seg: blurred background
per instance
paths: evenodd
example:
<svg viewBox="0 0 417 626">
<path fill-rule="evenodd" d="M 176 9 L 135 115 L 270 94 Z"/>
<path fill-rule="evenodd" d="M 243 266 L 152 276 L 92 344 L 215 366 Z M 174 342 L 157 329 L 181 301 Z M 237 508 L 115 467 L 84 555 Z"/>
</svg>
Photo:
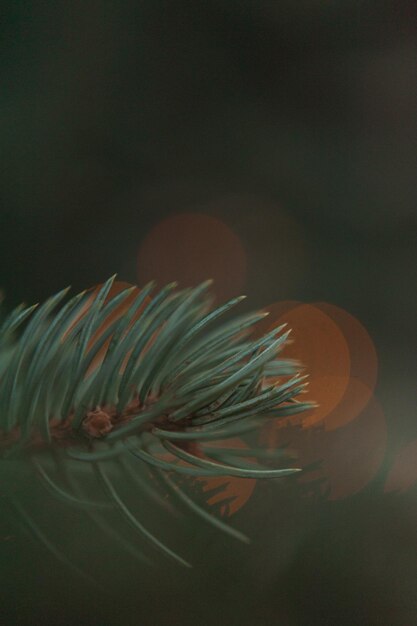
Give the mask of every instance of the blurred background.
<svg viewBox="0 0 417 626">
<path fill-rule="evenodd" d="M 124 585 L 115 580 L 115 594 L 94 595 L 40 549 L 28 558 L 18 539 L 7 535 L 2 541 L 2 559 L 17 564 L 13 571 L 6 566 L 4 611 L 10 623 L 190 624 L 307 626 L 417 625 L 417 417 L 416 412 L 417 202 L 417 4 L 409 0 L 354 1 L 290 0 L 125 1 L 84 0 L 80 2 L 4 2 L 1 11 L 1 139 L 0 286 L 7 308 L 20 302 L 35 303 L 70 283 L 76 291 L 95 285 L 117 271 L 120 280 L 140 284 L 155 277 L 160 285 L 174 279 L 187 286 L 213 276 L 218 303 L 242 292 L 249 296 L 240 309 L 270 308 L 273 320 L 288 321 L 295 331 L 290 354 L 302 358 L 311 372 L 312 393 L 322 410 L 300 430 L 270 429 L 261 435 L 269 445 L 287 439 L 313 471 L 297 489 L 272 482 L 256 488 L 249 502 L 236 513 L 233 522 L 254 538 L 250 548 L 234 549 L 225 538 L 200 531 L 194 547 L 198 562 L 192 574 L 163 565 L 154 573 L 132 569 Z"/>
</svg>

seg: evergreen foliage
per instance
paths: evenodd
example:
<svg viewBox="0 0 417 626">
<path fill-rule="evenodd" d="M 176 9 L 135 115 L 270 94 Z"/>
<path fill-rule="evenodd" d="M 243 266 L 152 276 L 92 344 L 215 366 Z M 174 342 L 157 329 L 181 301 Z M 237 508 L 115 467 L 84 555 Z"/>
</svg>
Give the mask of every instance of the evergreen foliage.
<svg viewBox="0 0 417 626">
<path fill-rule="evenodd" d="M 293 474 L 297 469 L 270 466 L 273 455 L 257 448 L 237 450 L 227 447 L 227 440 L 257 430 L 267 420 L 287 417 L 311 408 L 313 404 L 296 399 L 306 385 L 298 362 L 278 357 L 290 334 L 281 325 L 260 338 L 250 339 L 254 327 L 266 314 L 262 312 L 242 315 L 219 323 L 221 317 L 241 301 L 242 297 L 235 298 L 212 310 L 208 281 L 194 288 L 176 290 L 176 284 L 167 285 L 151 298 L 154 285 L 150 283 L 140 290 L 132 286 L 112 296 L 113 276 L 94 293 L 84 292 L 66 300 L 67 288 L 36 307 L 18 307 L 4 318 L 0 326 L 0 459 L 1 489 L 24 467 L 30 468 L 49 491 L 66 504 L 85 509 L 103 529 L 110 531 L 100 510 L 115 506 L 134 529 L 167 555 L 182 563 L 187 563 L 146 529 L 124 502 L 113 481 L 115 471 L 125 472 L 143 491 L 154 492 L 144 468 L 155 475 L 194 513 L 237 538 L 246 541 L 246 537 L 197 504 L 173 479 L 177 473 L 187 476 L 231 476 L 253 478 L 276 478 Z M 81 464 L 102 486 L 106 499 L 96 500 L 85 496 L 74 478 Z M 25 511 L 18 492 L 11 489 L 10 499 L 40 540 L 47 544 L 48 540 Z M 65 487 L 54 478 L 56 466 L 65 474 Z M 224 449 L 213 448 L 213 441 L 224 441 Z M 136 547 L 124 542 L 127 549 L 138 556 Z"/>
</svg>

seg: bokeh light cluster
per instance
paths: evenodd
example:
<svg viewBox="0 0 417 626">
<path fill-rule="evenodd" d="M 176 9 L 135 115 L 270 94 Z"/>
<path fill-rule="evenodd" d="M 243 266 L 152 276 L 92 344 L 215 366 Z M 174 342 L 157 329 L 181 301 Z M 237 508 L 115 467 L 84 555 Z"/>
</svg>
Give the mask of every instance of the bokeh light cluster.
<svg viewBox="0 0 417 626">
<path fill-rule="evenodd" d="M 283 356 L 300 359 L 306 369 L 310 383 L 305 397 L 318 403 L 318 408 L 301 415 L 298 421 L 272 422 L 266 426 L 260 437 L 264 444 L 275 448 L 287 442 L 297 455 L 296 464 L 305 470 L 300 478 L 300 483 L 310 487 L 306 492 L 323 494 L 330 499 L 339 499 L 356 493 L 365 487 L 377 473 L 384 458 L 386 446 L 386 425 L 383 411 L 374 393 L 377 377 L 378 360 L 375 347 L 369 334 L 359 320 L 341 308 L 328 303 L 277 302 L 266 308 L 271 312 L 269 326 L 286 322 L 292 330 L 293 342 L 284 349 Z"/>
<path fill-rule="evenodd" d="M 378 473 L 385 457 L 387 444 L 387 430 L 384 412 L 374 393 L 377 381 L 378 359 L 374 342 L 363 324 L 350 312 L 329 302 L 303 302 L 296 300 L 280 300 L 265 307 L 270 315 L 257 326 L 256 332 L 260 335 L 283 323 L 293 330 L 282 357 L 300 360 L 309 378 L 309 386 L 303 399 L 317 402 L 317 408 L 285 421 L 270 421 L 262 431 L 259 439 L 264 446 L 274 448 L 285 445 L 294 458 L 293 463 L 305 470 L 298 481 L 307 494 L 319 494 L 333 500 L 353 495 L 366 487 Z M 182 286 L 194 285 L 210 277 L 214 278 L 214 292 L 219 303 L 242 292 L 248 277 L 247 250 L 237 234 L 222 219 L 203 212 L 179 212 L 157 222 L 143 238 L 139 246 L 137 272 L 140 284 L 155 278 L 160 285 L 175 280 Z M 226 477 L 197 480 L 207 496 L 207 504 L 214 505 L 224 502 L 219 511 L 226 517 L 235 513 L 250 499 L 257 481 Z M 412 462 L 414 448 L 412 444 L 397 456 L 386 486 L 386 490 L 405 489 L 410 480 L 410 469 L 417 482 L 417 464 Z M 232 444 L 238 448 L 246 445 L 242 439 L 235 439 Z"/>
</svg>

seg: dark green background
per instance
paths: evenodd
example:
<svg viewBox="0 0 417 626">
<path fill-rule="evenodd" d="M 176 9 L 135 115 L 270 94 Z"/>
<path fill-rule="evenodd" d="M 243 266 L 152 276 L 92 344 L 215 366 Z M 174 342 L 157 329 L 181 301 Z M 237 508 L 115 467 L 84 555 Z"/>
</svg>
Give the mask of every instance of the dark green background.
<svg viewBox="0 0 417 626">
<path fill-rule="evenodd" d="M 417 208 L 416 168 L 417 116 L 417 4 L 411 0 L 390 2 L 234 0 L 19 2 L 2 3 L 0 118 L 1 147 L 0 286 L 10 303 L 37 301 L 69 283 L 80 290 L 118 271 L 122 279 L 136 281 L 136 253 L 143 235 L 162 218 L 180 210 L 209 212 L 221 218 L 238 234 L 249 252 L 248 294 L 251 308 L 281 299 L 326 300 L 342 306 L 359 318 L 374 338 L 380 362 L 378 393 L 390 427 L 387 463 L 398 448 L 417 436 L 416 402 Z M 236 550 L 225 539 L 189 527 L 199 566 L 190 574 L 164 564 L 154 573 L 132 569 L 122 578 L 114 567 L 114 593 L 85 591 L 71 575 L 28 541 L 2 542 L 5 623 L 190 624 L 312 626 L 316 624 L 413 626 L 417 621 L 416 492 L 410 491 L 405 497 L 382 496 L 376 486 L 341 503 L 314 505 L 299 502 L 290 492 L 265 488 L 235 522 L 255 538 L 250 551 Z M 304 232 L 308 254 L 301 271 L 296 271 L 272 207 L 281 205 Z M 79 527 L 77 522 L 67 528 L 68 543 Z"/>
</svg>

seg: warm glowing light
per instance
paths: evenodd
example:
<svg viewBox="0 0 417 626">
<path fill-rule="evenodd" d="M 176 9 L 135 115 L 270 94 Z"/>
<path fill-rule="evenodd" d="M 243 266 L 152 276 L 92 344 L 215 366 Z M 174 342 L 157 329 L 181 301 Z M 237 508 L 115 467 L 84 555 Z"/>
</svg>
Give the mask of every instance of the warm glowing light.
<svg viewBox="0 0 417 626">
<path fill-rule="evenodd" d="M 349 349 L 344 335 L 337 325 L 325 312 L 310 304 L 300 304 L 293 301 L 279 302 L 265 308 L 272 312 L 267 319 L 269 324 L 268 329 L 285 322 L 292 331 L 291 337 L 293 342 L 284 348 L 281 357 L 299 360 L 304 365 L 309 376 L 309 384 L 308 391 L 301 400 L 312 400 L 318 403 L 319 407 L 302 415 L 302 422 L 304 427 L 309 427 L 322 421 L 340 402 L 348 386 L 350 373 L 350 358 Z"/>
<path fill-rule="evenodd" d="M 299 306 L 301 306 L 305 303 L 295 300 L 284 300 L 275 302 L 265 307 L 264 309 L 269 315 L 257 323 L 254 329 L 254 334 L 260 337 L 264 335 L 274 327 L 279 325 L 286 314 L 291 310 Z"/>
<path fill-rule="evenodd" d="M 369 334 L 360 321 L 345 310 L 332 304 L 320 302 L 314 303 L 315 307 L 327 314 L 338 326 L 343 333 L 349 348 L 350 358 L 350 380 L 343 396 L 335 411 L 325 417 L 324 424 L 327 431 L 340 427 L 356 417 L 363 409 L 369 401 L 375 388 L 377 378 L 378 362 L 375 346 Z"/>
<path fill-rule="evenodd" d="M 161 285 L 177 280 L 181 286 L 192 286 L 209 278 L 215 279 L 213 290 L 220 301 L 241 293 L 245 283 L 246 273 L 246 254 L 239 238 L 222 220 L 200 213 L 180 213 L 159 222 L 148 234 L 140 245 L 138 256 L 138 275 L 141 283 L 155 278 Z"/>
<path fill-rule="evenodd" d="M 252 494 L 256 484 L 256 479 L 232 477 L 230 476 L 220 476 L 218 477 L 199 477 L 195 479 L 203 484 L 203 492 L 209 492 L 216 490 L 215 494 L 208 497 L 207 504 L 212 506 L 225 500 L 225 504 L 220 507 L 220 511 L 223 516 L 230 516 L 234 514 L 246 504 Z M 211 447 L 222 448 L 249 448 L 240 438 L 233 438 L 226 441 L 209 443 Z M 246 461 L 249 457 L 244 457 Z"/>
<path fill-rule="evenodd" d="M 325 416 L 322 424 L 326 431 L 331 431 L 344 426 L 358 417 L 372 398 L 372 390 L 370 389 L 359 380 L 355 378 L 350 378 L 344 394 L 336 406 Z M 337 384 L 336 379 L 334 384 Z"/>
</svg>

